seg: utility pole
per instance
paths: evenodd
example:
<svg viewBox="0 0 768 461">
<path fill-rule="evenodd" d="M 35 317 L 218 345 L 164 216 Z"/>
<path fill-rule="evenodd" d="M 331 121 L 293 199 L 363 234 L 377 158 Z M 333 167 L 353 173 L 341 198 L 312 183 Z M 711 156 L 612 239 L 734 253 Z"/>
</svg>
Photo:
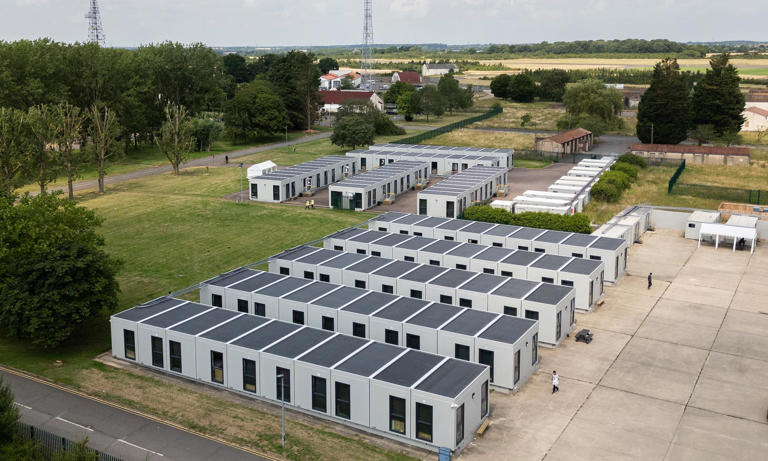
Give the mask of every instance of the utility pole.
<svg viewBox="0 0 768 461">
<path fill-rule="evenodd" d="M 85 18 L 89 20 L 88 41 L 92 43 L 96 43 L 103 47 L 105 44 L 105 36 L 101 21 L 100 11 L 97 0 L 90 0 L 90 5 L 88 13 L 86 13 Z"/>
</svg>

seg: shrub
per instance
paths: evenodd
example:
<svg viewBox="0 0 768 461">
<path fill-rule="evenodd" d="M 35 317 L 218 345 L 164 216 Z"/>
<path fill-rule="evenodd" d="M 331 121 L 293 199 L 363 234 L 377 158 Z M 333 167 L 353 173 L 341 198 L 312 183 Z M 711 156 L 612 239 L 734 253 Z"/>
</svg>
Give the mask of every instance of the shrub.
<svg viewBox="0 0 768 461">
<path fill-rule="evenodd" d="M 646 160 L 642 157 L 631 153 L 625 153 L 618 157 L 618 162 L 627 163 L 636 166 L 640 168 L 646 168 L 647 164 Z"/>
<path fill-rule="evenodd" d="M 613 171 L 618 171 L 623 173 L 627 175 L 631 182 L 636 182 L 638 175 L 638 170 L 635 166 L 628 163 L 622 162 L 617 162 L 612 165 L 610 169 Z"/>
<path fill-rule="evenodd" d="M 580 213 L 569 216 L 555 214 L 543 212 L 527 212 L 514 214 L 502 209 L 493 208 L 487 205 L 476 205 L 466 209 L 463 216 L 464 219 L 487 222 L 522 226 L 581 233 L 591 233 L 590 219 L 585 215 Z"/>
<path fill-rule="evenodd" d="M 619 200 L 620 195 L 619 191 L 613 184 L 601 181 L 599 181 L 592 187 L 590 192 L 592 199 L 607 202 L 615 202 Z"/>
<path fill-rule="evenodd" d="M 620 171 L 609 171 L 604 173 L 598 182 L 604 182 L 609 183 L 614 185 L 620 193 L 627 189 L 631 186 L 631 182 L 628 175 Z"/>
</svg>

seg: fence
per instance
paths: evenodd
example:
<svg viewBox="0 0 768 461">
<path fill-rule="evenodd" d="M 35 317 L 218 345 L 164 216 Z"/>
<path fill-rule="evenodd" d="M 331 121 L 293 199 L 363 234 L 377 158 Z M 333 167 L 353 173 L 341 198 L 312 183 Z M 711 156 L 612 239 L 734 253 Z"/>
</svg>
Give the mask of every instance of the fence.
<svg viewBox="0 0 768 461">
<path fill-rule="evenodd" d="M 400 139 L 392 142 L 402 144 L 418 144 L 424 141 L 472 124 L 489 118 L 499 114 L 504 110 L 500 107 L 495 107 L 479 115 L 467 118 L 447 125 L 412 136 Z"/>
<path fill-rule="evenodd" d="M 18 422 L 17 430 L 19 435 L 25 440 L 36 442 L 40 449 L 45 459 L 52 459 L 58 454 L 65 451 L 68 452 L 73 450 L 78 444 L 78 443 L 52 433 L 24 423 Z M 98 456 L 98 461 L 122 461 L 120 458 L 100 452 L 89 447 L 85 447 L 85 450 Z"/>
<path fill-rule="evenodd" d="M 668 194 L 671 194 L 674 187 L 676 185 L 679 178 L 683 172 L 685 168 L 686 164 L 685 160 L 682 161 L 670 179 L 668 183 Z"/>
<path fill-rule="evenodd" d="M 690 196 L 713 199 L 732 202 L 746 203 L 756 205 L 768 205 L 768 190 L 752 190 L 699 184 L 677 183 L 671 191 L 672 194 Z"/>
</svg>

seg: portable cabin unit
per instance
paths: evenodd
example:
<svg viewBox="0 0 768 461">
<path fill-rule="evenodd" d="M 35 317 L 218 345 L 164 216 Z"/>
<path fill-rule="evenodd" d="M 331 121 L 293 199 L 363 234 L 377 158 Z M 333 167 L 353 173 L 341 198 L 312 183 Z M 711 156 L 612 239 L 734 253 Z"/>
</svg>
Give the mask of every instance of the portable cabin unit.
<svg viewBox="0 0 768 461">
<path fill-rule="evenodd" d="M 336 309 L 324 307 L 314 302 L 323 298 L 336 294 L 346 288 L 323 282 L 312 282 L 277 299 L 279 312 L 277 318 L 289 322 L 306 325 L 331 331 L 336 331 L 337 321 Z"/>
<path fill-rule="evenodd" d="M 385 234 L 383 237 L 372 242 L 368 245 L 372 256 L 378 256 L 386 258 L 393 258 L 394 247 L 414 238 L 410 235 L 398 234 Z"/>
<path fill-rule="evenodd" d="M 492 200 L 489 204 L 490 207 L 496 209 L 501 209 L 509 212 L 514 214 L 515 203 L 514 201 L 506 200 L 500 200 Z"/>
<path fill-rule="evenodd" d="M 604 262 L 605 280 L 612 283 L 616 283 L 626 272 L 627 256 L 628 245 L 625 240 L 621 239 L 606 237 L 599 237 L 589 245 L 586 250 L 588 259 Z"/>
<path fill-rule="evenodd" d="M 556 180 L 554 184 L 572 185 L 583 186 L 589 185 L 593 183 L 595 179 L 591 177 L 582 177 L 565 175 Z"/>
<path fill-rule="evenodd" d="M 525 297 L 523 303 L 524 317 L 539 321 L 540 342 L 554 347 L 559 345 L 565 337 L 570 333 L 575 322 L 575 296 L 572 288 L 547 283 L 543 283 Z"/>
<path fill-rule="evenodd" d="M 406 347 L 410 347 L 406 342 L 406 338 L 404 330 L 404 322 L 409 318 L 417 314 L 431 304 L 430 302 L 404 297 L 399 297 L 395 301 L 388 304 L 382 308 L 375 311 L 371 317 L 370 322 L 370 335 L 371 339 L 389 344 L 398 345 Z M 436 350 L 423 349 L 429 352 L 436 353 Z M 420 346 L 412 348 L 421 350 Z"/>
<path fill-rule="evenodd" d="M 580 258 L 587 258 L 589 257 L 586 250 L 591 244 L 599 238 L 597 235 L 573 233 L 567 238 L 559 244 L 559 248 L 557 254 L 561 256 L 568 256 Z"/>
<path fill-rule="evenodd" d="M 325 187 L 350 175 L 355 175 L 359 167 L 356 158 L 341 156 L 327 156 L 260 176 L 249 178 L 250 190 L 250 200 L 277 203 L 301 196 L 306 192 L 312 193 L 319 188 Z"/>
<path fill-rule="evenodd" d="M 479 275 L 479 274 L 468 271 L 455 269 L 449 269 L 429 282 L 426 293 L 427 299 L 436 302 L 454 305 L 461 307 L 466 307 L 467 301 L 462 302 L 466 305 L 461 305 L 457 289 Z M 476 307 L 480 308 L 482 306 L 478 305 Z"/>
<path fill-rule="evenodd" d="M 499 224 L 479 235 L 481 244 L 487 246 L 502 247 L 506 247 L 506 239 L 522 228 L 519 226 Z"/>
<path fill-rule="evenodd" d="M 190 302 L 171 298 L 158 298 L 132 308 L 113 315 L 110 318 L 112 350 L 112 355 L 120 359 L 127 360 L 139 361 L 138 356 L 137 342 L 138 334 L 138 322 L 142 320 L 146 320 Z"/>
<path fill-rule="evenodd" d="M 357 288 L 364 289 L 369 288 L 369 275 L 373 272 L 386 266 L 393 263 L 394 259 L 375 257 L 371 256 L 353 265 L 344 268 L 342 278 L 342 285 L 353 286 Z"/>
<path fill-rule="evenodd" d="M 572 258 L 565 266 L 561 268 L 558 274 L 557 283 L 564 286 L 573 287 L 575 298 L 575 308 L 581 311 L 591 311 L 599 299 L 603 298 L 604 292 L 605 271 L 603 262 L 578 258 Z"/>
<path fill-rule="evenodd" d="M 419 249 L 416 262 L 435 266 L 439 266 L 452 267 L 452 264 L 443 262 L 446 254 L 462 246 L 462 243 L 456 241 L 434 240 L 432 243 Z"/>
<path fill-rule="evenodd" d="M 443 240 L 458 240 L 458 231 L 475 222 L 473 221 L 461 219 L 452 219 L 443 223 L 442 223 L 434 228 L 433 233 L 433 238 Z"/>
<path fill-rule="evenodd" d="M 539 367 L 538 348 L 538 328 L 536 321 L 517 318 L 502 314 L 493 324 L 477 332 L 475 336 L 476 340 L 477 362 L 490 366 L 490 383 L 501 382 L 511 382 L 513 386 L 512 391 L 519 389 Z M 498 361 L 508 362 L 512 360 L 512 367 L 499 367 L 495 365 Z"/>
<path fill-rule="evenodd" d="M 523 250 L 511 250 L 513 253 L 501 260 L 498 265 L 500 275 L 517 279 L 528 280 L 528 268 L 536 261 L 545 255 L 541 253 Z"/>
<path fill-rule="evenodd" d="M 454 248 L 436 255 L 438 259 L 442 259 L 442 265 L 446 267 L 453 267 L 458 269 L 469 270 L 472 262 L 475 257 L 487 249 L 485 246 L 471 243 L 466 243 L 450 242 L 458 245 Z M 448 242 L 439 240 L 434 244 L 429 246 L 422 250 L 426 257 L 430 258 L 430 264 L 433 257 L 429 255 L 430 249 L 436 246 Z M 492 274 L 496 274 L 495 270 L 492 269 L 488 270 L 484 270 L 478 271 Z"/>
<path fill-rule="evenodd" d="M 389 224 L 393 221 L 402 217 L 409 215 L 411 213 L 392 212 L 388 212 L 377 216 L 368 221 L 368 228 L 372 230 L 376 230 L 384 232 L 389 232 Z"/>
<path fill-rule="evenodd" d="M 329 186 L 330 200 L 329 204 L 331 208 L 362 211 L 375 206 L 385 200 L 402 194 L 414 188 L 416 184 L 430 177 L 429 166 L 427 162 L 406 161 L 402 160 L 346 179 Z"/>
<path fill-rule="evenodd" d="M 719 223 L 721 220 L 721 216 L 720 212 L 696 210 L 688 218 L 686 223 L 685 238 L 698 240 L 701 227 L 701 224 L 706 223 Z"/>
<path fill-rule="evenodd" d="M 258 290 L 252 293 L 251 299 L 257 313 L 260 314 L 264 312 L 267 317 L 279 319 L 285 321 L 303 325 L 306 323 L 306 313 L 305 309 L 291 309 L 281 308 L 281 298 L 313 283 L 311 280 L 300 278 L 290 277 L 286 277 L 274 283 Z"/>
<path fill-rule="evenodd" d="M 168 329 L 174 325 L 194 321 L 195 327 L 205 332 L 194 336 L 192 347 L 179 351 L 181 363 L 209 363 L 204 367 L 192 367 L 180 375 L 190 379 L 222 386 L 233 392 L 274 403 L 284 402 L 286 406 L 378 435 L 389 437 L 435 451 L 440 447 L 457 450 L 465 446 L 488 415 L 488 388 L 491 370 L 486 366 L 273 320 L 253 318 L 246 313 L 221 324 L 222 315 L 239 315 L 229 311 L 176 300 L 160 300 L 130 310 L 111 320 L 113 350 L 116 357 L 170 373 L 170 362 L 161 352 L 168 347 Z M 119 351 L 132 350 L 149 350 L 150 360 L 147 364 Z M 468 437 L 455 437 L 457 425 L 464 427 Z M 132 337 L 124 331 L 141 333 Z M 202 316 L 215 311 L 215 316 Z M 207 362 L 200 355 L 209 356 Z"/>
<path fill-rule="evenodd" d="M 484 203 L 496 195 L 499 190 L 505 190 L 507 181 L 507 167 L 486 167 L 476 166 L 456 174 L 441 182 L 425 190 L 419 192 L 417 197 L 418 201 L 416 212 L 420 215 L 451 218 L 460 217 L 465 209 L 473 204 Z"/>
<path fill-rule="evenodd" d="M 578 195 L 575 193 L 562 193 L 547 191 L 538 191 L 528 190 L 523 193 L 523 196 L 537 198 L 560 200 L 564 201 L 569 204 L 574 204 L 576 213 L 583 211 L 584 203 L 584 199 L 582 195 Z"/>
<path fill-rule="evenodd" d="M 415 236 L 421 236 L 429 238 L 435 238 L 435 233 L 434 232 L 435 228 L 442 224 L 446 223 L 451 220 L 447 218 L 432 217 L 428 217 L 423 220 L 419 221 L 411 226 L 411 233 Z"/>
<path fill-rule="evenodd" d="M 572 258 L 565 257 L 549 254 L 544 254 L 534 262 L 528 266 L 528 280 L 533 281 L 539 281 L 552 284 L 558 284 L 559 272 Z"/>
<path fill-rule="evenodd" d="M 345 253 L 335 258 L 318 264 L 317 275 L 316 274 L 317 280 L 329 283 L 338 284 L 343 284 L 343 269 L 363 260 L 367 257 L 366 255 L 354 253 Z"/>
<path fill-rule="evenodd" d="M 369 150 L 397 152 L 409 154 L 430 154 L 435 153 L 442 154 L 465 155 L 476 155 L 495 158 L 499 160 L 499 166 L 506 166 L 507 169 L 513 169 L 513 163 L 514 149 L 492 148 L 457 146 L 425 145 L 426 144 L 409 144 L 390 143 L 386 144 L 376 144 L 369 146 Z"/>
<path fill-rule="evenodd" d="M 395 294 L 397 294 L 417 299 L 426 299 L 426 293 L 429 282 L 445 272 L 448 269 L 438 266 L 421 265 L 405 274 L 401 275 L 396 279 Z"/>
<path fill-rule="evenodd" d="M 364 291 L 358 291 L 353 293 L 350 289 L 344 292 L 350 297 L 338 297 L 341 299 L 335 300 L 332 296 L 324 302 L 328 305 L 336 306 L 339 310 L 339 317 L 338 330 L 345 334 L 360 337 L 374 339 L 371 335 L 371 315 L 396 301 L 399 297 L 383 293 Z"/>
<path fill-rule="evenodd" d="M 433 353 L 437 353 L 438 349 L 438 333 L 440 329 L 465 311 L 465 309 L 447 304 L 437 303 L 432 302 L 425 308 L 403 321 L 404 340 L 407 347 L 411 349 L 420 350 Z"/>
<path fill-rule="evenodd" d="M 372 171 L 390 164 L 406 161 L 426 162 L 429 166 L 429 170 L 432 174 L 441 175 L 449 175 L 476 166 L 503 166 L 505 160 L 498 157 L 460 153 L 455 154 L 434 152 L 412 153 L 392 151 L 354 150 L 345 155 L 359 159 L 361 169 Z"/>
<path fill-rule="evenodd" d="M 392 264 L 386 266 L 370 274 L 369 278 L 370 282 L 369 289 L 380 292 L 393 294 L 396 292 L 397 278 L 410 272 L 422 266 L 414 262 L 402 261 L 397 261 Z"/>
<path fill-rule="evenodd" d="M 502 260 L 514 254 L 516 250 L 497 247 L 491 247 L 483 246 L 483 250 L 479 253 L 474 255 L 469 262 L 468 270 L 475 272 L 479 272 L 517 278 L 525 279 L 527 277 L 516 277 L 509 273 L 503 273 L 499 265 Z M 461 264 L 466 266 L 466 263 Z M 455 266 L 460 269 L 461 267 Z"/>
<path fill-rule="evenodd" d="M 577 206 L 573 201 L 524 196 L 517 196 L 513 199 L 514 209 L 514 213 L 520 213 L 530 211 L 544 211 L 557 214 L 571 215 L 577 211 Z"/>
<path fill-rule="evenodd" d="M 411 237 L 411 238 L 396 245 L 392 250 L 393 258 L 409 262 L 416 262 L 419 258 L 419 251 L 426 246 L 431 244 L 435 240 L 424 237 Z M 382 245 L 385 239 L 381 238 L 372 243 L 379 245 Z"/>
<path fill-rule="evenodd" d="M 579 185 L 571 185 L 559 183 L 556 182 L 548 187 L 548 191 L 555 193 L 578 195 L 579 199 L 583 202 L 584 205 L 588 204 L 590 200 L 590 194 L 591 188 Z"/>
<path fill-rule="evenodd" d="M 440 329 L 439 350 L 437 354 L 468 361 L 475 361 L 478 355 L 475 342 L 475 336 L 486 329 L 503 315 L 469 309 L 466 310 Z M 493 362 L 486 365 L 492 366 Z"/>
<path fill-rule="evenodd" d="M 581 167 L 577 166 L 569 170 L 567 174 L 569 176 L 575 177 L 592 178 L 597 178 L 605 171 L 601 168 L 587 167 Z"/>
<path fill-rule="evenodd" d="M 727 220 L 726 224 L 730 226 L 743 227 L 752 228 L 756 228 L 759 221 L 759 218 L 755 216 L 739 215 L 731 215 Z"/>
<path fill-rule="evenodd" d="M 470 221 L 467 226 L 465 226 L 457 230 L 456 241 L 465 242 L 472 244 L 480 244 L 480 239 L 477 234 L 482 234 L 496 226 L 496 224 L 476 221 Z"/>
<path fill-rule="evenodd" d="M 527 251 L 534 251 L 533 241 L 538 237 L 547 232 L 547 231 L 543 229 L 523 227 L 513 234 L 507 237 L 506 242 L 506 247 L 509 248 Z M 537 251 L 542 253 L 546 250 Z"/>
<path fill-rule="evenodd" d="M 547 230 L 532 240 L 532 251 L 539 253 L 545 253 L 553 255 L 557 255 L 559 251 L 559 245 L 572 235 L 571 233 L 567 232 L 551 230 Z"/>
<path fill-rule="evenodd" d="M 421 215 L 406 215 L 390 223 L 388 232 L 392 233 L 396 233 L 404 235 L 412 235 L 412 225 L 429 218 Z"/>
<path fill-rule="evenodd" d="M 629 246 L 635 242 L 635 228 L 631 226 L 620 225 L 615 223 L 606 223 L 594 231 L 593 234 L 595 235 L 625 240 Z"/>
</svg>

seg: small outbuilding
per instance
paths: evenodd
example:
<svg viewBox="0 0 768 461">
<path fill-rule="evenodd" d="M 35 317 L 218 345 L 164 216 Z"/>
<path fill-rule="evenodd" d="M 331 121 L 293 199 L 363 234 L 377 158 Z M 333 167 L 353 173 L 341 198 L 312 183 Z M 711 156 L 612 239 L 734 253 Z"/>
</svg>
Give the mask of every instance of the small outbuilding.
<svg viewBox="0 0 768 461">
<path fill-rule="evenodd" d="M 538 151 L 561 154 L 563 156 L 570 154 L 582 153 L 590 151 L 593 145 L 594 141 L 593 133 L 583 128 L 578 128 L 544 138 L 537 138 L 535 144 Z"/>
<path fill-rule="evenodd" d="M 701 225 L 705 223 L 719 223 L 721 220 L 720 212 L 696 210 L 687 219 L 685 231 L 685 238 L 690 239 L 699 240 Z"/>
<path fill-rule="evenodd" d="M 250 179 L 272 173 L 277 170 L 277 165 L 270 160 L 263 162 L 253 165 L 247 169 L 247 178 Z"/>
<path fill-rule="evenodd" d="M 419 85 L 423 82 L 421 80 L 421 76 L 418 72 L 412 71 L 400 71 L 398 72 L 394 72 L 392 76 L 392 83 L 400 82 L 407 83 L 413 85 Z"/>
</svg>

